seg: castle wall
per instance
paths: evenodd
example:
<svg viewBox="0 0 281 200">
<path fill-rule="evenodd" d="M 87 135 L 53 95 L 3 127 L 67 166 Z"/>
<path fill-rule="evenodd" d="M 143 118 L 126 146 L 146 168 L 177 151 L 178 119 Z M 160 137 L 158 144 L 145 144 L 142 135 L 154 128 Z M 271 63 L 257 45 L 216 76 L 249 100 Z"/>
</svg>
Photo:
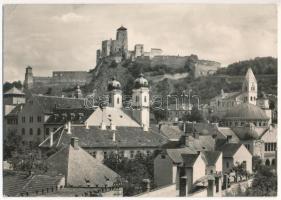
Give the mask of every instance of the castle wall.
<svg viewBox="0 0 281 200">
<path fill-rule="evenodd" d="M 167 65 L 168 67 L 177 68 L 183 68 L 186 62 L 187 58 L 186 56 L 169 56 L 165 55 L 167 56 L 154 56 L 152 59 L 151 66 L 153 67 L 157 65 Z"/>
<path fill-rule="evenodd" d="M 88 72 L 84 71 L 54 71 L 53 74 L 52 81 L 55 83 L 74 83 L 72 82 L 83 84 L 90 82 L 90 74 Z"/>
<path fill-rule="evenodd" d="M 102 42 L 102 52 L 101 53 L 102 57 L 105 57 L 110 55 L 111 47 L 112 40 L 105 40 L 103 41 Z"/>
</svg>

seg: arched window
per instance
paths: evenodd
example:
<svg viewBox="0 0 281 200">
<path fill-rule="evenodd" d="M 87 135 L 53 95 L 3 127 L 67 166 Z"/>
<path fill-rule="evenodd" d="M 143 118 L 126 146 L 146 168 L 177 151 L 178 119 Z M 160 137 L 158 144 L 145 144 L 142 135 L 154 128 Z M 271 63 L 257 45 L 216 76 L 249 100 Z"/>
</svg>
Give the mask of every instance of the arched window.
<svg viewBox="0 0 281 200">
<path fill-rule="evenodd" d="M 147 102 L 147 99 L 145 95 L 144 98 L 144 102 Z"/>
<path fill-rule="evenodd" d="M 21 133 L 22 131 L 22 135 L 25 135 L 25 129 L 23 127 Z"/>
<path fill-rule="evenodd" d="M 275 165 L 275 159 L 272 159 L 272 163 L 271 163 L 274 167 Z"/>
<path fill-rule="evenodd" d="M 119 96 L 117 99 L 117 104 L 119 104 L 120 103 Z"/>
<path fill-rule="evenodd" d="M 37 130 L 37 135 L 41 135 L 41 129 L 39 127 Z"/>
<path fill-rule="evenodd" d="M 250 98 L 251 102 L 253 99 L 252 95 Z"/>
<path fill-rule="evenodd" d="M 34 129 L 30 128 L 29 133 L 31 135 L 33 135 L 33 130 Z"/>
</svg>

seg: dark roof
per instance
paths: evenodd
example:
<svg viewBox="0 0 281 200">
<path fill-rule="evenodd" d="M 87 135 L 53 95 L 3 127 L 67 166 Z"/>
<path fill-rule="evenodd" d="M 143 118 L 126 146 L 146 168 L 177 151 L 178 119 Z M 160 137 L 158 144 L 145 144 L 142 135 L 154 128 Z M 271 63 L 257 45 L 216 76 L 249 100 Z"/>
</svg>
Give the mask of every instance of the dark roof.
<svg viewBox="0 0 281 200">
<path fill-rule="evenodd" d="M 182 130 L 179 130 L 181 129 L 177 126 L 173 125 L 162 124 L 160 129 L 161 133 L 165 135 L 165 136 L 171 140 L 179 140 L 180 138 L 183 134 Z"/>
<path fill-rule="evenodd" d="M 193 167 L 193 166 L 195 162 L 199 156 L 201 154 L 197 153 L 199 154 L 182 154 L 183 163 L 185 167 Z"/>
<path fill-rule="evenodd" d="M 62 175 L 57 176 L 41 175 L 28 175 L 27 173 L 23 172 L 8 171 L 4 171 L 3 174 L 3 194 L 7 196 L 20 196 L 21 193 L 36 193 L 36 191 L 42 191 L 42 189 L 52 188 L 56 188 L 56 187 L 63 177 Z"/>
<path fill-rule="evenodd" d="M 159 148 L 163 145 L 169 141 L 166 137 L 150 128 L 146 133 L 142 128 L 138 127 L 117 127 L 115 134 L 116 142 L 114 142 L 112 138 L 114 132 L 108 128 L 106 130 L 102 130 L 98 127 L 90 126 L 89 129 L 86 129 L 85 126 L 71 126 L 71 134 L 67 134 L 67 130 L 59 131 L 53 135 L 59 134 L 56 136 L 57 140 L 54 140 L 54 144 L 56 147 L 65 146 L 69 144 L 71 137 L 75 137 L 79 138 L 79 145 L 84 148 L 110 148 L 118 146 L 119 147 L 150 147 Z M 39 146 L 44 147 L 49 147 L 49 143 L 50 136 Z"/>
<path fill-rule="evenodd" d="M 241 146 L 243 144 L 233 143 L 228 143 L 224 145 L 218 148 L 220 149 L 217 149 L 223 152 L 223 157 L 233 157 L 233 156 L 238 150 Z"/>
<path fill-rule="evenodd" d="M 208 166 L 214 166 L 216 163 L 218 159 L 221 154 L 221 152 L 219 151 L 206 151 L 204 152 L 203 153 L 204 157 L 206 162 Z"/>
<path fill-rule="evenodd" d="M 41 107 L 44 113 L 51 113 L 55 110 L 54 109 L 62 108 L 66 109 L 75 108 L 84 108 L 84 99 L 73 98 L 61 97 L 53 96 L 37 95 L 33 94 L 32 96 L 33 101 L 36 101 Z"/>
<path fill-rule="evenodd" d="M 237 105 L 227 112 L 224 118 L 230 120 L 236 119 L 245 120 L 268 120 L 269 118 L 261 108 L 255 105 L 247 103 L 245 103 Z"/>
<path fill-rule="evenodd" d="M 49 173 L 53 174 L 54 172 L 58 174 L 62 174 L 66 176 L 67 186 L 80 187 L 104 187 L 105 185 L 109 187 L 113 186 L 114 182 L 118 181 L 119 175 L 106 166 L 100 161 L 94 158 L 88 153 L 80 147 L 75 148 L 70 144 L 51 156 L 46 161 L 49 167 Z"/>
<path fill-rule="evenodd" d="M 123 26 L 122 26 L 117 29 L 118 31 L 121 30 L 128 30 Z"/>
<path fill-rule="evenodd" d="M 6 115 L 6 117 L 9 116 L 7 117 L 12 117 L 17 116 L 22 109 L 22 108 L 24 104 L 19 104 L 15 106 L 13 110 Z"/>
<path fill-rule="evenodd" d="M 182 163 L 183 161 L 182 154 L 197 154 L 197 152 L 192 149 L 188 147 L 185 147 L 183 148 L 167 149 L 166 151 L 168 156 L 171 158 L 174 163 Z"/>
<path fill-rule="evenodd" d="M 45 124 L 64 124 L 68 122 L 70 120 L 72 123 L 77 124 L 81 124 L 85 122 L 88 118 L 95 110 L 96 109 L 80 108 L 72 108 L 68 109 L 55 109 L 53 114 L 49 117 Z"/>
</svg>

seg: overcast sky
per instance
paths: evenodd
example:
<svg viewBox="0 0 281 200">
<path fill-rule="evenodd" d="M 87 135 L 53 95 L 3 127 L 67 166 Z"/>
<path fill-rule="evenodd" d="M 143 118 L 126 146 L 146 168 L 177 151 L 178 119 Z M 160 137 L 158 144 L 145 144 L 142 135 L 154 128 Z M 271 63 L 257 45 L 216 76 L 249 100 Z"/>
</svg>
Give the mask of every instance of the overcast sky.
<svg viewBox="0 0 281 200">
<path fill-rule="evenodd" d="M 146 5 L 141 5 L 51 5 L 5 5 L 4 10 L 4 81 L 24 80 L 25 67 L 29 65 L 33 67 L 34 75 L 39 76 L 51 76 L 51 72 L 55 70 L 88 70 L 95 67 L 96 51 L 101 45 L 101 41 L 110 38 L 115 39 L 117 29 L 122 23 L 128 30 L 129 50 L 137 43 L 142 43 L 147 52 L 151 48 L 162 48 L 165 54 L 174 55 L 184 55 L 197 54 L 200 58 L 214 60 L 226 65 L 241 60 L 262 56 L 270 56 L 277 57 L 277 8 L 273 5 L 189 5 L 185 4 L 179 5 Z"/>
</svg>

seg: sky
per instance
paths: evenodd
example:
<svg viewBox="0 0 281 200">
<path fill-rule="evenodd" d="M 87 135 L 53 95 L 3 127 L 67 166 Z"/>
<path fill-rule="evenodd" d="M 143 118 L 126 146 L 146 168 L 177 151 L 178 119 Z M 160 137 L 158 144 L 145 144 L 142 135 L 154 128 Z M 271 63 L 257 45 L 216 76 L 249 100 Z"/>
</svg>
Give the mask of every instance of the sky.
<svg viewBox="0 0 281 200">
<path fill-rule="evenodd" d="M 4 81 L 24 80 L 25 69 L 29 64 L 33 69 L 33 75 L 38 76 L 52 76 L 52 71 L 69 70 L 87 70 L 95 68 L 96 58 L 96 50 L 101 47 L 101 41 L 116 37 L 116 29 L 123 25 L 128 29 L 129 49 L 133 49 L 134 44 L 143 44 L 146 52 L 153 48 L 161 48 L 164 55 L 185 55 L 196 54 L 201 59 L 206 59 L 220 62 L 224 66 L 242 60 L 265 56 L 277 57 L 277 9 L 275 5 L 236 5 L 172 4 L 156 4 L 112 5 L 4 5 L 3 50 Z"/>
</svg>

